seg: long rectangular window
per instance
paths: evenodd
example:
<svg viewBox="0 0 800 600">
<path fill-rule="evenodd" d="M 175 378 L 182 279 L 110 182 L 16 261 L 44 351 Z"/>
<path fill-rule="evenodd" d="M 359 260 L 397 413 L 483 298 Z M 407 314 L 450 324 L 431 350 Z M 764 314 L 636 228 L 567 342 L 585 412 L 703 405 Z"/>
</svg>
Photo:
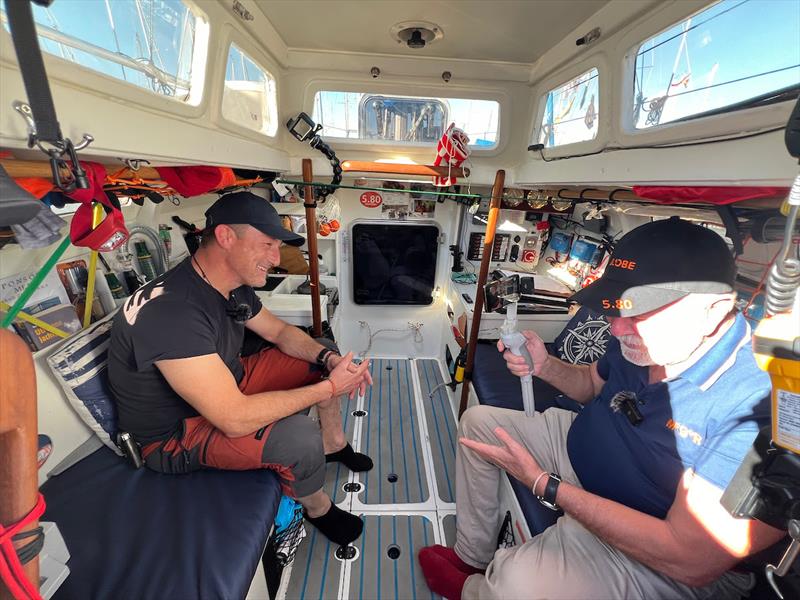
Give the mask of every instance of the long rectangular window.
<svg viewBox="0 0 800 600">
<path fill-rule="evenodd" d="M 202 95 L 202 84 L 194 90 L 193 82 L 201 81 L 208 31 L 208 25 L 179 0 L 63 0 L 46 7 L 33 3 L 33 13 L 40 45 L 43 51 L 153 92 L 192 104 L 198 104 Z M 8 20 L 3 10 L 2 17 L 4 26 L 8 31 Z M 193 69 L 200 70 L 199 77 L 193 77 Z"/>
<path fill-rule="evenodd" d="M 470 138 L 470 145 L 480 147 L 494 147 L 498 140 L 499 102 L 488 100 L 449 98 L 433 98 L 352 92 L 322 91 L 315 94 L 313 116 L 316 122 L 323 125 L 322 135 L 326 137 L 383 141 L 402 143 L 434 143 L 439 140 L 450 123 L 464 130 Z"/>
<path fill-rule="evenodd" d="M 222 101 L 222 114 L 227 120 L 266 135 L 275 136 L 277 129 L 277 102 L 275 78 L 256 63 L 245 53 L 234 44 L 231 44 L 227 60 L 225 82 Z"/>
<path fill-rule="evenodd" d="M 539 142 L 550 148 L 594 139 L 598 132 L 599 102 L 599 73 L 595 67 L 558 87 L 549 91 L 545 99 L 545 108 L 539 131 Z"/>
<path fill-rule="evenodd" d="M 638 49 L 635 64 L 633 121 L 636 128 L 642 129 L 706 114 L 740 109 L 789 98 L 795 95 L 800 87 L 800 4 L 795 0 L 723 0 L 645 41 Z"/>
</svg>

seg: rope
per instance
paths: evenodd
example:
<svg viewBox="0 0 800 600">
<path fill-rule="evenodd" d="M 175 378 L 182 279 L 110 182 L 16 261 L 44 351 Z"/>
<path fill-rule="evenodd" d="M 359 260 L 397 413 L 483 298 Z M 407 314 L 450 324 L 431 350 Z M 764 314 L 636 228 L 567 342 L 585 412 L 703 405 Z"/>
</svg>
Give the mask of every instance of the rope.
<svg viewBox="0 0 800 600">
<path fill-rule="evenodd" d="M 20 532 L 23 527 L 37 520 L 44 512 L 46 505 L 43 495 L 39 493 L 37 503 L 29 513 L 16 523 L 8 527 L 0 526 L 0 576 L 15 600 L 42 600 L 38 590 L 38 585 L 34 586 L 25 575 L 18 552 L 13 545 L 13 540 Z M 29 544 L 25 546 L 26 554 L 32 552 Z M 38 543 L 35 539 L 33 544 Z"/>
</svg>

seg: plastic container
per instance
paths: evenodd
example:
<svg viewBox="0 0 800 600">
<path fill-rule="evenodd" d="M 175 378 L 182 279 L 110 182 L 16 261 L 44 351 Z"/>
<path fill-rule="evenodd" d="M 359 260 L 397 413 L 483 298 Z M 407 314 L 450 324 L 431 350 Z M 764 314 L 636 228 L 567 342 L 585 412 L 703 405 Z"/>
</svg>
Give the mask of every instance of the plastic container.
<svg viewBox="0 0 800 600">
<path fill-rule="evenodd" d="M 156 278 L 156 273 L 151 253 L 148 248 L 146 242 L 142 241 L 137 241 L 135 244 L 136 255 L 140 269 L 146 281 L 151 281 Z"/>
<path fill-rule="evenodd" d="M 104 314 L 108 315 L 115 309 L 117 305 L 108 282 L 101 269 L 96 269 L 95 284 L 95 295 L 99 298 Z"/>
</svg>

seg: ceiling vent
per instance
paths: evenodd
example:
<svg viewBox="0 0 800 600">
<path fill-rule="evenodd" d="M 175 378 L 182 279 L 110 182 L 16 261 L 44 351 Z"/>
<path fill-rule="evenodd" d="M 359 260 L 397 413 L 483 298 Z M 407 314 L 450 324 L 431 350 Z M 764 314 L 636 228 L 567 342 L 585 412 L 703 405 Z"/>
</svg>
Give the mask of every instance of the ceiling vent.
<svg viewBox="0 0 800 600">
<path fill-rule="evenodd" d="M 422 49 L 443 38 L 444 34 L 443 30 L 437 25 L 431 22 L 419 21 L 406 21 L 397 24 L 392 27 L 390 31 L 393 38 L 397 43 L 415 50 Z"/>
</svg>

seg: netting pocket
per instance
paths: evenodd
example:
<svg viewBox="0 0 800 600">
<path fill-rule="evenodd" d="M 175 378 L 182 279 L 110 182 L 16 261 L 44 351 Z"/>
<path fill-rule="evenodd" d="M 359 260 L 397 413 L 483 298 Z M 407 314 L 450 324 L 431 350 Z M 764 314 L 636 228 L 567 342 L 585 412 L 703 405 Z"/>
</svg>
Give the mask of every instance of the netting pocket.
<svg viewBox="0 0 800 600">
<path fill-rule="evenodd" d="M 516 541 L 513 529 L 511 511 L 507 511 L 499 532 L 497 542 L 497 548 L 500 549 L 509 548 L 516 545 Z"/>
<path fill-rule="evenodd" d="M 279 564 L 284 567 L 290 565 L 302 540 L 306 535 L 303 519 L 302 506 L 294 500 L 283 495 L 275 520 L 275 527 L 267 545 L 267 552 L 274 554 Z"/>
</svg>

